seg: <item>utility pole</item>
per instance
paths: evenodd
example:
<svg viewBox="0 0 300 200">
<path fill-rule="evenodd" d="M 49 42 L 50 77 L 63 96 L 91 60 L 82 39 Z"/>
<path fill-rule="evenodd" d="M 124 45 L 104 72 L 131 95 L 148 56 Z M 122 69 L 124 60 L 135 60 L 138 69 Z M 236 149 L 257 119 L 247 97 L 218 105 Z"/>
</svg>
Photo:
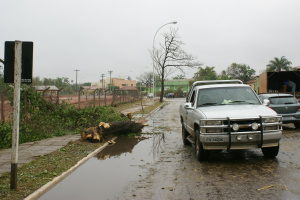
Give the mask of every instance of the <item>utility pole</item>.
<svg viewBox="0 0 300 200">
<path fill-rule="evenodd" d="M 103 78 L 105 75 L 106 74 L 101 74 L 102 80 L 102 88 L 104 91 L 103 82 Z"/>
<path fill-rule="evenodd" d="M 110 93 L 111 91 L 111 73 L 114 71 L 108 71 L 110 74 Z"/>
<path fill-rule="evenodd" d="M 75 69 L 77 70 L 73 70 L 76 71 L 76 90 L 77 88 L 77 72 L 81 70 Z"/>
<path fill-rule="evenodd" d="M 21 76 L 22 48 L 22 42 L 20 41 L 15 41 L 15 48 L 14 69 L 14 93 L 13 114 L 13 123 L 12 144 L 11 165 L 11 182 L 10 189 L 17 189 L 17 172 L 18 158 L 19 136 L 19 131 L 20 109 L 20 96 Z"/>
</svg>

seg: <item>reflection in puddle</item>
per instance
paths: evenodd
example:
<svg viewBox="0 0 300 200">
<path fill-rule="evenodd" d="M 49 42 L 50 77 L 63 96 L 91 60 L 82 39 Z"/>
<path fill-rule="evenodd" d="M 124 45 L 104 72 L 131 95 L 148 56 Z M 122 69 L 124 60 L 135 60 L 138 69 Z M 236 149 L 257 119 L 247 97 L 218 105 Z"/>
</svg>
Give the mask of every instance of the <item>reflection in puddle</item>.
<svg viewBox="0 0 300 200">
<path fill-rule="evenodd" d="M 111 157 L 117 157 L 121 155 L 123 153 L 132 153 L 132 151 L 136 144 L 138 144 L 141 140 L 148 139 L 150 138 L 148 137 L 141 136 L 138 136 L 134 137 L 120 137 L 114 142 L 117 142 L 113 145 L 107 147 L 96 155 L 95 157 L 96 157 L 101 160 L 104 160 Z"/>
<path fill-rule="evenodd" d="M 130 185 L 132 181 L 136 181 L 146 176 L 145 173 L 147 172 L 144 166 L 148 165 L 156 161 L 163 146 L 165 138 L 163 134 L 149 135 L 146 134 L 141 137 L 122 137 L 117 139 L 115 144 L 107 147 L 93 158 L 90 159 L 66 178 L 59 183 L 41 197 L 38 199 L 62 199 L 66 200 L 87 199 L 114 199 L 118 196 L 121 196 L 124 187 Z"/>
</svg>

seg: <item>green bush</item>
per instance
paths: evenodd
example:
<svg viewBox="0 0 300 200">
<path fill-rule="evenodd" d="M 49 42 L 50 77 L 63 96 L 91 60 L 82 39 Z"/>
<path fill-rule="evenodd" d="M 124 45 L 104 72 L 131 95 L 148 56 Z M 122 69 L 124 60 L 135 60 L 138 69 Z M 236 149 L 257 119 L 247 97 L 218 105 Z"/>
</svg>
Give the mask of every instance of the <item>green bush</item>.
<svg viewBox="0 0 300 200">
<path fill-rule="evenodd" d="M 21 95 L 21 99 L 24 99 L 25 90 L 27 99 L 26 106 L 21 100 L 20 111 L 19 142 L 20 143 L 35 141 L 55 136 L 60 136 L 72 133 L 78 133 L 91 126 L 95 126 L 101 122 L 120 121 L 129 120 L 125 117 L 121 117 L 121 113 L 110 107 L 88 107 L 79 109 L 72 105 L 65 103 L 58 105 L 45 100 L 43 97 L 32 88 L 28 88 L 22 91 Z M 0 126 L 0 149 L 11 147 L 12 127 L 12 122 Z"/>
<path fill-rule="evenodd" d="M 12 124 L 10 123 L 5 123 L 0 126 L 0 149 L 7 148 L 9 148 L 11 146 L 12 142 Z"/>
</svg>

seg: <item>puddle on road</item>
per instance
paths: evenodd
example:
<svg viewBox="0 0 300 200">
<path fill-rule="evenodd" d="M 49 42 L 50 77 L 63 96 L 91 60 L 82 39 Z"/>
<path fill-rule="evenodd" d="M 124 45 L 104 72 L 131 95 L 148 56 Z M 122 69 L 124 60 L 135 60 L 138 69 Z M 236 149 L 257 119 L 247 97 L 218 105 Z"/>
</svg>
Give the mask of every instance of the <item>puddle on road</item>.
<svg viewBox="0 0 300 200">
<path fill-rule="evenodd" d="M 164 139 L 164 134 L 150 135 L 145 134 L 141 138 L 125 137 L 121 137 L 116 140 L 116 144 L 107 147 L 97 155 L 89 160 L 62 181 L 55 186 L 41 197 L 39 199 L 43 200 L 62 199 L 66 200 L 87 199 L 115 199 L 131 181 L 136 181 L 146 176 L 146 170 L 143 166 L 149 165 L 155 161 L 163 145 Z"/>
</svg>

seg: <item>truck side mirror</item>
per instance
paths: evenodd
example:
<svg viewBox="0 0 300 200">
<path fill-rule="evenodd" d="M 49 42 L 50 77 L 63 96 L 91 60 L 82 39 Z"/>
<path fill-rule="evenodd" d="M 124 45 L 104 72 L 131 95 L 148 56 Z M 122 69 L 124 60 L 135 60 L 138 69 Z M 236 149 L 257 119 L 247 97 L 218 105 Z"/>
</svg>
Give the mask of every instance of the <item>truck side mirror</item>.
<svg viewBox="0 0 300 200">
<path fill-rule="evenodd" d="M 187 103 L 184 105 L 184 109 L 192 109 L 193 108 L 191 103 Z"/>
<path fill-rule="evenodd" d="M 263 100 L 263 105 L 268 106 L 270 105 L 270 100 L 266 99 Z"/>
</svg>

